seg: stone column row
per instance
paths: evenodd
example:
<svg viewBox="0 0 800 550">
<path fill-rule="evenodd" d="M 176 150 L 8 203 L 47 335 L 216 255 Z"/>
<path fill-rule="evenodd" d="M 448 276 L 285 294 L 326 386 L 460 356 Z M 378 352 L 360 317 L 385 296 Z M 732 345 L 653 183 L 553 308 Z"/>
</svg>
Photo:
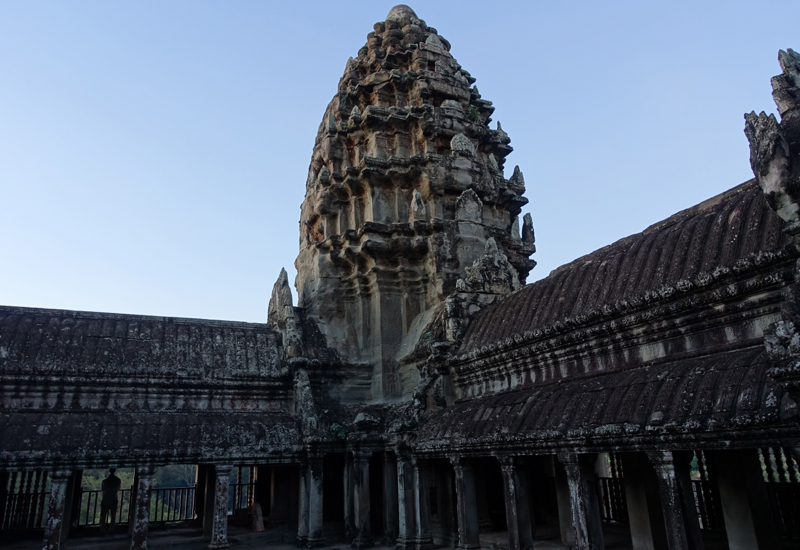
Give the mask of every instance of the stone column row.
<svg viewBox="0 0 800 550">
<path fill-rule="evenodd" d="M 65 538 L 67 527 L 66 523 L 72 498 L 67 495 L 71 489 L 70 482 L 73 477 L 73 471 L 59 470 L 51 473 L 51 487 L 48 505 L 48 513 L 43 542 L 43 550 L 58 550 Z M 145 550 L 147 546 L 151 494 L 155 468 L 151 466 L 136 467 L 135 478 L 131 501 L 132 506 L 130 527 L 131 537 L 131 550 Z M 221 466 L 216 466 L 215 489 L 213 504 L 213 524 L 210 548 L 228 548 L 227 521 L 229 477 L 232 465 Z"/>
<path fill-rule="evenodd" d="M 372 547 L 375 543 L 371 523 L 371 499 L 376 496 L 370 494 L 370 460 L 374 451 L 363 449 L 354 449 L 346 454 L 343 479 L 344 483 L 344 522 L 346 538 L 355 548 L 362 549 Z M 383 493 L 380 497 L 382 502 L 383 545 L 394 546 L 399 537 L 398 514 L 398 504 L 399 500 L 398 489 L 400 484 L 397 461 L 394 452 L 383 453 L 382 469 Z"/>
<path fill-rule="evenodd" d="M 631 462 L 630 471 L 626 462 L 626 490 L 628 494 L 632 536 L 636 550 L 655 548 L 653 531 L 658 539 L 666 540 L 669 550 L 702 550 L 703 546 L 692 491 L 689 468 L 692 453 L 653 452 L 648 455 L 658 507 L 662 516 L 658 522 L 662 527 L 661 532 L 649 530 L 653 522 L 642 499 L 644 485 L 637 486 L 641 469 Z M 565 453 L 559 453 L 556 476 L 559 511 L 563 542 L 579 550 L 602 550 L 604 546 L 603 528 L 595 469 L 597 454 Z M 522 550 L 534 547 L 533 532 L 525 472 L 512 456 L 500 456 L 510 550 Z M 457 497 L 459 550 L 476 550 L 480 549 L 479 509 L 476 492 L 476 476 L 469 458 L 452 457 Z M 401 483 L 408 480 L 400 477 Z"/>
<path fill-rule="evenodd" d="M 411 455 L 403 452 L 397 452 L 397 483 L 398 505 L 398 534 L 396 545 L 402 550 L 410 550 L 414 548 L 416 535 L 415 514 L 414 470 Z"/>
<path fill-rule="evenodd" d="M 300 480 L 299 495 L 298 528 L 296 540 L 298 546 L 311 548 L 324 545 L 325 541 L 323 529 L 323 456 L 312 456 L 300 465 Z"/>
<path fill-rule="evenodd" d="M 670 550 L 703 550 L 703 544 L 691 484 L 689 465 L 691 454 L 660 451 L 647 453 L 648 465 L 642 462 L 642 457 L 635 455 L 623 455 L 624 480 L 633 547 L 637 550 L 651 550 L 657 546 L 657 540 L 665 540 Z M 559 501 L 559 517 L 562 527 L 562 542 L 581 550 L 599 550 L 604 548 L 604 542 L 594 466 L 598 454 L 560 453 L 558 457 L 566 475 L 556 472 L 557 494 Z M 564 513 L 562 504 L 565 497 L 569 498 L 569 513 Z M 659 508 L 661 517 L 657 515 L 655 508 Z"/>
<path fill-rule="evenodd" d="M 458 546 L 459 550 L 480 550 L 480 544 L 474 470 L 468 460 L 462 457 L 452 457 L 451 462 L 454 469 L 457 500 L 458 532 L 459 539 Z"/>
<path fill-rule="evenodd" d="M 705 550 L 691 479 L 692 451 L 651 451 L 644 453 L 622 453 L 625 489 L 633 549 L 638 550 L 653 550 L 663 541 L 669 550 Z M 779 545 L 756 449 L 739 450 L 707 452 L 719 490 L 729 549 L 734 550 L 772 549 Z M 556 471 L 557 493 L 559 501 L 559 517 L 562 528 L 562 541 L 577 548 L 594 550 L 603 548 L 603 536 L 594 469 L 596 454 L 561 453 L 558 458 L 563 471 Z M 569 509 L 564 509 L 565 500 L 569 501 Z M 513 519 L 509 519 L 510 531 Z"/>
<path fill-rule="evenodd" d="M 397 533 L 396 546 L 402 549 L 428 550 L 434 547 L 431 530 L 430 491 L 430 468 L 428 462 L 404 452 L 397 452 L 396 470 Z"/>
<path fill-rule="evenodd" d="M 500 457 L 502 473 L 505 505 L 510 550 L 521 550 L 533 548 L 533 527 L 531 523 L 531 516 L 524 469 L 519 468 L 513 457 Z"/>
<path fill-rule="evenodd" d="M 369 479 L 370 475 L 369 466 L 370 452 L 353 452 L 353 515 L 355 522 L 355 536 L 353 540 L 353 546 L 359 550 L 372 547 L 374 543 L 372 535 L 370 516 L 371 512 Z"/>
</svg>

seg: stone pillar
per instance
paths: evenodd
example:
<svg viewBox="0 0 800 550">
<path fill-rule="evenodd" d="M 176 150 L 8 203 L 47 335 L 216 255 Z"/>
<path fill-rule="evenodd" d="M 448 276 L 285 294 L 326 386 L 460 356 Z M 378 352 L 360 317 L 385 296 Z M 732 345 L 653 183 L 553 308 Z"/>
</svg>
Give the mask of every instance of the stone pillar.
<svg viewBox="0 0 800 550">
<path fill-rule="evenodd" d="M 309 463 L 308 484 L 308 547 L 322 546 L 325 542 L 323 528 L 323 455 L 310 457 Z"/>
<path fill-rule="evenodd" d="M 558 458 L 565 465 L 570 496 L 571 509 L 574 528 L 574 545 L 579 550 L 600 550 L 604 549 L 604 543 L 594 469 L 596 454 L 561 453 Z"/>
<path fill-rule="evenodd" d="M 129 537 L 133 537 L 134 527 L 136 523 L 135 504 L 137 500 L 138 476 L 139 469 L 134 468 L 134 473 L 132 483 L 129 503 L 128 532 Z"/>
<path fill-rule="evenodd" d="M 414 481 L 414 473 L 410 455 L 398 451 L 397 456 L 397 480 L 398 502 L 398 536 L 396 544 L 397 548 L 404 550 L 408 550 L 414 547 L 416 530 L 415 526 Z"/>
<path fill-rule="evenodd" d="M 132 511 L 133 525 L 131 545 L 131 550 L 145 550 L 147 547 L 147 542 L 149 523 L 149 515 L 152 483 L 155 467 L 147 466 L 136 468 L 136 496 L 134 509 Z"/>
<path fill-rule="evenodd" d="M 368 548 L 374 545 L 374 541 L 372 535 L 370 517 L 371 513 L 370 494 L 370 484 L 369 463 L 371 452 L 360 451 L 354 453 L 353 470 L 354 517 L 356 530 L 355 537 L 353 541 L 353 547 L 360 549 L 364 548 Z"/>
<path fill-rule="evenodd" d="M 67 484 L 67 490 L 64 496 L 64 516 L 61 525 L 61 542 L 63 543 L 69 535 L 69 531 L 72 526 L 72 519 L 75 514 L 76 509 L 80 514 L 80 502 L 81 494 L 80 489 L 83 478 L 83 470 L 76 470 L 70 473 L 69 480 Z"/>
<path fill-rule="evenodd" d="M 227 535 L 230 475 L 233 465 L 215 465 L 215 471 L 216 473 L 214 487 L 213 516 L 213 523 L 211 540 L 208 548 L 227 548 L 229 545 Z"/>
<path fill-rule="evenodd" d="M 503 488 L 510 550 L 523 550 L 533 547 L 533 535 L 531 527 L 530 512 L 523 471 L 516 464 L 513 457 L 501 457 L 500 459 L 503 481 Z"/>
<path fill-rule="evenodd" d="M 566 471 L 563 464 L 552 456 L 553 466 L 555 475 L 556 493 L 558 512 L 558 519 L 562 543 L 566 545 L 572 546 L 574 542 L 574 534 L 569 486 L 567 479 Z"/>
<path fill-rule="evenodd" d="M 394 546 L 398 535 L 398 496 L 397 471 L 397 465 L 396 458 L 393 452 L 384 452 L 383 473 L 384 502 L 383 511 L 384 546 Z"/>
<path fill-rule="evenodd" d="M 459 540 L 458 550 L 480 550 L 480 544 L 474 473 L 473 469 L 468 460 L 461 457 L 450 457 L 454 468 L 456 485 Z"/>
<path fill-rule="evenodd" d="M 657 541 L 666 539 L 663 527 L 662 513 L 660 504 L 652 497 L 658 493 L 658 487 L 653 469 L 643 453 L 623 453 L 621 457 L 624 475 L 623 479 L 625 490 L 632 544 L 634 550 L 658 550 Z"/>
<path fill-rule="evenodd" d="M 694 453 L 691 451 L 674 451 L 672 454 L 675 474 L 679 489 L 680 495 L 682 500 L 681 505 L 686 533 L 689 543 L 689 548 L 693 550 L 703 550 L 705 546 L 703 541 L 702 534 L 700 527 L 699 515 L 694 497 L 691 474 L 691 464 Z"/>
<path fill-rule="evenodd" d="M 45 530 L 43 544 L 43 550 L 58 550 L 61 545 L 62 528 L 64 520 L 64 516 L 67 488 L 70 478 L 71 472 L 67 470 L 58 470 L 50 473 L 51 483 L 51 487 L 48 508 L 48 515 Z"/>
<path fill-rule="evenodd" d="M 8 488 L 10 477 L 10 472 L 0 472 L 0 525 L 2 525 L 3 518 L 5 518 L 6 506 L 7 501 L 8 497 Z"/>
<path fill-rule="evenodd" d="M 309 465 L 306 461 L 300 464 L 299 489 L 298 526 L 296 541 L 297 546 L 304 547 L 308 546 L 309 519 L 309 482 L 310 478 Z"/>
<path fill-rule="evenodd" d="M 354 464 L 352 452 L 345 453 L 345 460 L 343 476 L 344 490 L 344 517 L 345 539 L 347 543 L 352 543 L 356 536 L 356 529 L 354 517 Z"/>
<path fill-rule="evenodd" d="M 416 496 L 415 507 L 416 516 L 415 514 L 416 531 L 415 535 L 416 549 L 421 550 L 433 548 L 433 541 L 431 533 L 430 496 L 430 469 L 428 463 L 415 457 L 412 462 L 414 470 L 414 491 Z"/>
<path fill-rule="evenodd" d="M 703 546 L 702 539 L 696 540 L 690 533 L 692 520 L 697 523 L 697 514 L 694 509 L 693 496 L 690 502 L 682 492 L 682 488 L 677 478 L 673 453 L 669 451 L 652 451 L 647 453 L 655 469 L 659 487 L 659 491 L 668 547 L 671 550 L 702 550 Z M 691 501 L 692 507 L 688 507 Z"/>
<path fill-rule="evenodd" d="M 82 481 L 82 470 L 74 470 L 71 474 L 67 487 L 65 498 L 64 515 L 62 525 L 61 540 L 62 544 L 68 538 L 70 529 L 73 523 L 73 518 L 77 518 L 80 512 L 80 503 L 81 493 L 80 489 Z"/>
<path fill-rule="evenodd" d="M 717 479 L 729 550 L 759 549 L 764 550 L 780 547 L 772 518 L 761 467 L 756 449 L 738 449 L 727 451 L 706 451 L 706 456 L 710 459 L 711 477 Z"/>
</svg>

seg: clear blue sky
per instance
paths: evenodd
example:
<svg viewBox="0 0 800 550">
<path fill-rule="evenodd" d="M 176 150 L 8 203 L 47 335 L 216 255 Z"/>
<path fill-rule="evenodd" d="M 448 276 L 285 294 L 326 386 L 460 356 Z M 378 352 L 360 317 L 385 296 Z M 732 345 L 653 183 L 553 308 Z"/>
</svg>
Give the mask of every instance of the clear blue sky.
<svg viewBox="0 0 800 550">
<path fill-rule="evenodd" d="M 140 1 L 1 1 L 0 12 L 0 304 L 263 322 L 271 288 L 282 266 L 294 277 L 299 208 L 316 130 L 347 61 L 364 44 L 374 22 L 383 20 L 394 2 Z M 774 112 L 768 79 L 779 72 L 777 49 L 800 46 L 800 1 L 471 2 L 461 0 L 411 3 L 418 15 L 452 42 L 452 54 L 474 76 L 483 97 L 492 101 L 514 148 L 506 170 L 518 163 L 525 175 L 537 239 L 536 266 L 528 282 L 546 276 L 554 268 L 751 178 L 742 114 L 753 109 Z"/>
</svg>

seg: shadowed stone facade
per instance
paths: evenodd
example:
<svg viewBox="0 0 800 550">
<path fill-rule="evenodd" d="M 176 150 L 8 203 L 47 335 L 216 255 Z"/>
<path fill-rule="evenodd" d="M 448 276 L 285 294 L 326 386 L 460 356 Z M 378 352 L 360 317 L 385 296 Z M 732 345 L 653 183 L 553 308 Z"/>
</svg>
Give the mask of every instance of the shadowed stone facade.
<svg viewBox="0 0 800 550">
<path fill-rule="evenodd" d="M 604 548 L 610 536 L 621 549 L 790 548 L 800 540 L 790 526 L 800 523 L 780 494 L 800 495 L 800 343 L 797 295 L 800 215 L 800 54 L 780 51 L 781 74 L 772 80 L 781 120 L 763 113 L 745 115 L 754 179 L 555 270 L 542 280 L 526 285 L 535 249 L 531 216 L 520 217 L 525 186 L 518 166 L 505 178 L 505 158 L 512 150 L 499 122 L 491 129 L 492 103 L 481 98 L 471 75 L 450 55 L 450 43 L 406 6 L 397 6 L 368 34 L 366 46 L 350 59 L 316 136 L 301 214 L 297 285 L 299 304 L 295 307 L 285 270 L 274 285 L 265 324 L 0 307 L 0 522 L 18 472 L 50 472 L 44 547 L 59 548 L 71 526 L 71 506 L 85 468 L 136 467 L 130 548 L 146 548 L 154 467 L 172 464 L 198 464 L 194 519 L 213 549 L 227 547 L 229 475 L 233 467 L 252 468 L 252 498 L 263 510 L 267 528 L 304 547 L 345 542 L 361 549 L 380 543 L 405 549 L 452 545 L 464 550 L 495 546 L 523 550 L 547 540 L 551 547 Z"/>
</svg>

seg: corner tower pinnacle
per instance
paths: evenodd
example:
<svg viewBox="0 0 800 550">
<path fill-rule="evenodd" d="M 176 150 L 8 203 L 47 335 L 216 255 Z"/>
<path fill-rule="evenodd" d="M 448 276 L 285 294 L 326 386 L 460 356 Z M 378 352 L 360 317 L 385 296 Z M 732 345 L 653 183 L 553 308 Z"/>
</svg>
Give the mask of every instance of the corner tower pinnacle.
<svg viewBox="0 0 800 550">
<path fill-rule="evenodd" d="M 512 151 L 508 135 L 499 127 L 490 129 L 492 103 L 481 98 L 472 76 L 450 55 L 450 43 L 418 17 L 407 5 L 394 6 L 384 22 L 377 23 L 355 59 L 349 58 L 336 95 L 326 109 L 314 146 L 300 219 L 300 251 L 296 261 L 299 304 L 317 321 L 331 344 L 347 359 L 374 364 L 373 395 L 376 399 L 398 394 L 398 362 L 415 345 L 437 306 L 456 291 L 456 283 L 483 253 L 488 239 L 493 238 L 522 282 L 536 263 L 528 257 L 535 251 L 532 230 L 520 232 L 518 216 L 525 203 L 523 174 L 516 168 L 510 180 L 504 177 L 505 157 Z"/>
</svg>

